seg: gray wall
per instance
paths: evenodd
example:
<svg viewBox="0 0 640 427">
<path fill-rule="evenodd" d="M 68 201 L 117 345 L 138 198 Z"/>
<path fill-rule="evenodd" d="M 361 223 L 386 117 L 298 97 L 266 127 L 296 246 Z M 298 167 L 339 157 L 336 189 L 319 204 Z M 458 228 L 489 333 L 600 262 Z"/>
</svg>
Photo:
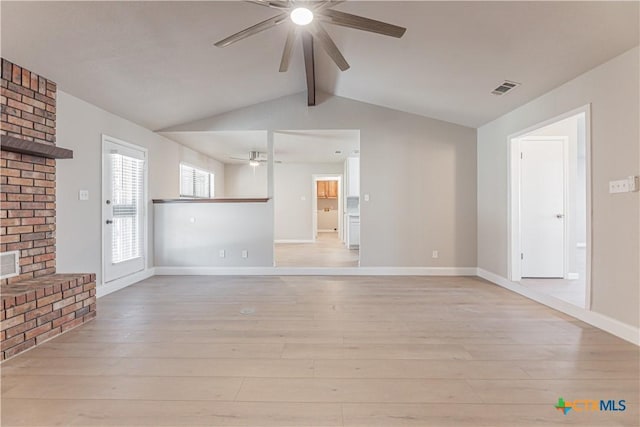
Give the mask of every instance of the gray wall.
<svg viewBox="0 0 640 427">
<path fill-rule="evenodd" d="M 62 272 L 89 272 L 97 274 L 97 283 L 102 285 L 102 272 L 101 175 L 102 133 L 148 149 L 149 163 L 149 175 L 147 211 L 148 215 L 147 266 L 153 266 L 153 220 L 151 198 L 174 198 L 179 196 L 179 163 L 183 159 L 197 166 L 213 166 L 215 161 L 210 161 L 204 156 L 163 137 L 151 131 L 72 96 L 58 89 L 57 102 L 57 127 L 58 145 L 74 150 L 74 159 L 58 161 L 57 176 L 57 271 Z M 81 189 L 89 190 L 89 201 L 79 201 L 77 192 Z M 219 169 L 215 178 L 224 177 Z M 220 184 L 224 185 L 224 178 Z"/>
<path fill-rule="evenodd" d="M 343 163 L 310 163 L 288 164 L 274 164 L 275 240 L 313 240 L 312 208 L 313 204 L 313 187 L 312 176 L 323 174 L 343 174 Z M 334 205 L 337 210 L 338 201 L 334 199 Z"/>
<path fill-rule="evenodd" d="M 224 164 L 225 188 L 225 197 L 230 198 L 252 198 L 256 197 L 263 198 L 268 196 L 268 182 L 267 165 L 264 163 L 254 168 L 246 163 L 241 164 Z"/>
<path fill-rule="evenodd" d="M 507 139 L 509 135 L 587 104 L 591 103 L 592 203 L 592 310 L 633 326 L 639 326 L 638 308 L 640 304 L 640 193 L 608 194 L 608 181 L 639 174 L 640 169 L 639 96 L 639 48 L 637 47 L 478 129 L 478 267 L 502 276 L 507 277 L 507 178 Z"/>
<path fill-rule="evenodd" d="M 319 105 L 306 108 L 306 94 L 301 93 L 245 108 L 207 119 L 171 128 L 166 131 L 194 131 L 288 129 L 360 129 L 361 171 L 361 194 L 370 194 L 370 201 L 361 203 L 361 238 L 360 253 L 362 266 L 475 267 L 476 261 L 476 129 L 469 128 L 339 97 L 318 94 Z M 439 250 L 439 259 L 431 259 L 431 250 Z"/>
<path fill-rule="evenodd" d="M 273 267 L 273 201 L 263 203 L 170 203 L 154 205 L 155 237 L 155 261 L 157 266 L 200 267 L 258 267 Z M 248 251 L 248 258 L 242 258 L 242 250 Z M 219 256 L 221 250 L 225 251 L 225 257 Z"/>
</svg>

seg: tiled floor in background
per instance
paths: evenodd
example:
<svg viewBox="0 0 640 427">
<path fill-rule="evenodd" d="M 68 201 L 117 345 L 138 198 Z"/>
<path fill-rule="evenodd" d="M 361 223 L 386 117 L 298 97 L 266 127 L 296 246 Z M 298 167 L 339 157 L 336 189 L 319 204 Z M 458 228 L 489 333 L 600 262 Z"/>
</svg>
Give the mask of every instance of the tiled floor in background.
<svg viewBox="0 0 640 427">
<path fill-rule="evenodd" d="M 455 277 L 155 277 L 99 299 L 99 318 L 2 364 L 2 426 L 82 425 L 145 426 L 503 426 L 560 425 L 593 426 L 638 425 L 639 379 L 639 347 L 480 279 Z M 565 416 L 553 406 L 559 399 L 626 399 L 628 409 L 623 412 L 571 412 Z"/>
</svg>

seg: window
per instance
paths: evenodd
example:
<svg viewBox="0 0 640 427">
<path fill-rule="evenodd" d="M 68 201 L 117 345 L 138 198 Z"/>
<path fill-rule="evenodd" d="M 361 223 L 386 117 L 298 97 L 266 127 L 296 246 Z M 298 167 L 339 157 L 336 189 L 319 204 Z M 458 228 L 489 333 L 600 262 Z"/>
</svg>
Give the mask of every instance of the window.
<svg viewBox="0 0 640 427">
<path fill-rule="evenodd" d="M 180 164 L 180 197 L 207 198 L 214 198 L 214 176 L 212 173 L 184 164 Z"/>
<path fill-rule="evenodd" d="M 134 158 L 119 154 L 111 154 L 112 192 L 111 202 L 113 211 L 112 236 L 112 263 L 116 264 L 122 262 L 140 257 L 142 250 L 142 209 L 144 161 Z"/>
</svg>

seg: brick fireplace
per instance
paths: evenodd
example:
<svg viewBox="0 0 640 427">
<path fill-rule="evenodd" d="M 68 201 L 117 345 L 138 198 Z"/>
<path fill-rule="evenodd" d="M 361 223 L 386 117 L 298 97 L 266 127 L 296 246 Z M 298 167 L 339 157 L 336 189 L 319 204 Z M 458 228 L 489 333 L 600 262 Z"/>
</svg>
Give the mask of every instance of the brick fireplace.
<svg viewBox="0 0 640 427">
<path fill-rule="evenodd" d="M 56 274 L 56 159 L 70 159 L 73 153 L 69 150 L 56 146 L 56 98 L 57 88 L 56 83 L 2 58 L 1 68 L 0 125 L 1 146 L 0 165 L 0 253 L 3 257 L 3 277 L 0 281 L 0 328 L 1 348 L 0 361 L 12 356 L 96 317 L 95 274 Z M 4 268 L 13 267 L 8 275 Z M 12 264 L 15 259 L 18 267 Z"/>
</svg>

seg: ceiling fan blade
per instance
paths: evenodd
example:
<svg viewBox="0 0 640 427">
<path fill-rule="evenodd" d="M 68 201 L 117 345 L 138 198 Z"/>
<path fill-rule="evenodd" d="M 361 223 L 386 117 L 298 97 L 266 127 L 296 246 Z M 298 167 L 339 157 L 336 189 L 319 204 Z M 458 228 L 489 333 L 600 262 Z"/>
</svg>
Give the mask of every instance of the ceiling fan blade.
<svg viewBox="0 0 640 427">
<path fill-rule="evenodd" d="M 296 28 L 292 26 L 289 31 L 286 39 L 279 70 L 281 72 L 286 72 L 288 69 L 293 50 L 296 33 Z"/>
<path fill-rule="evenodd" d="M 229 159 L 237 160 L 242 161 L 249 161 L 250 159 L 245 158 L 241 158 L 230 156 L 229 155 Z"/>
<path fill-rule="evenodd" d="M 327 32 L 321 25 L 316 24 L 314 25 L 309 25 L 308 28 L 315 40 L 326 52 L 333 60 L 342 72 L 350 68 L 350 67 L 346 60 L 341 53 Z"/>
<path fill-rule="evenodd" d="M 285 9 L 289 7 L 289 3 L 286 1 L 263 0 L 262 0 L 244 0 L 247 2 L 260 5 L 262 6 L 274 8 L 279 9 Z"/>
<path fill-rule="evenodd" d="M 339 4 L 344 3 L 345 0 L 327 0 L 323 2 L 322 2 L 314 7 L 313 8 L 314 11 L 319 11 L 324 9 L 333 7 Z"/>
<path fill-rule="evenodd" d="M 402 37 L 406 33 L 406 28 L 375 20 L 339 11 L 328 9 L 318 12 L 320 20 L 333 24 L 356 29 L 385 35 L 398 38 Z"/>
<path fill-rule="evenodd" d="M 251 36 L 268 29 L 274 27 L 283 22 L 288 18 L 289 14 L 287 13 L 282 13 L 275 16 L 245 29 L 226 38 L 215 43 L 215 46 L 220 47 L 225 47 L 231 44 Z"/>
</svg>

